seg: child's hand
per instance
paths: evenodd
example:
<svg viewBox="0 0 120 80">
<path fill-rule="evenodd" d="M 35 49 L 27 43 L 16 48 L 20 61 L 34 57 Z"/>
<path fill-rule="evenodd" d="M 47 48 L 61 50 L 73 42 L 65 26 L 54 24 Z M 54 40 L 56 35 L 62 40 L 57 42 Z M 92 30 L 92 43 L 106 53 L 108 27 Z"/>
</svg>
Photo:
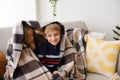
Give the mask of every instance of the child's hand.
<svg viewBox="0 0 120 80">
<path fill-rule="evenodd" d="M 53 79 L 51 80 L 64 80 L 59 73 L 59 71 L 53 71 Z"/>
<path fill-rule="evenodd" d="M 56 71 L 53 71 L 53 75 L 58 74 L 60 72 Z"/>
<path fill-rule="evenodd" d="M 35 42 L 31 43 L 30 47 L 33 51 L 35 48 L 35 43 L 33 43 Z"/>
</svg>

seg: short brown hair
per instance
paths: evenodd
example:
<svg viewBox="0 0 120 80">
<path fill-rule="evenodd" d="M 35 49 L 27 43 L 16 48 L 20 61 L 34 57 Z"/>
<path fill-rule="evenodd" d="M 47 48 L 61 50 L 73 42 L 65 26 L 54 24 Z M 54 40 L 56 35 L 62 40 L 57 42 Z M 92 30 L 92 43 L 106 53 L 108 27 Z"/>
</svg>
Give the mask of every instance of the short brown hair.
<svg viewBox="0 0 120 80">
<path fill-rule="evenodd" d="M 45 29 L 44 34 L 48 33 L 50 30 L 56 30 L 60 32 L 61 32 L 61 29 L 59 25 L 57 24 L 51 24 L 47 25 Z"/>
</svg>

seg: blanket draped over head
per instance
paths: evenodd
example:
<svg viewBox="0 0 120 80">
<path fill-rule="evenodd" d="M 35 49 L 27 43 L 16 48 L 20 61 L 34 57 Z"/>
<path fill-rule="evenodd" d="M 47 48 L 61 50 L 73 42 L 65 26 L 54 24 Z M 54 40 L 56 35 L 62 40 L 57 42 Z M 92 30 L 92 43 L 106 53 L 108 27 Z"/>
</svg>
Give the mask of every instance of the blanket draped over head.
<svg viewBox="0 0 120 80">
<path fill-rule="evenodd" d="M 85 29 L 79 28 L 81 29 L 75 28 L 70 28 L 66 30 L 68 38 L 72 44 L 76 49 L 77 51 L 75 58 L 75 62 L 74 66 L 73 70 L 74 68 L 73 77 L 72 75 L 71 80 L 86 80 L 87 71 L 86 66 L 85 53 L 85 49 L 86 45 L 85 47 L 86 44 L 84 40 L 85 34 L 87 33 L 87 29 Z"/>
<path fill-rule="evenodd" d="M 50 80 L 52 75 L 51 74 L 48 70 L 47 68 L 40 64 L 38 59 L 29 47 L 26 46 L 23 42 L 23 28 L 25 24 L 26 26 L 25 22 L 26 21 L 22 22 L 24 21 L 20 22 L 14 27 L 12 32 L 12 36 L 8 43 L 7 53 L 6 56 L 8 61 L 7 64 L 6 71 L 4 75 L 5 80 Z M 26 22 L 26 23 L 32 27 L 36 28 L 36 26 L 39 26 L 40 27 L 37 22 L 32 21 L 30 22 Z"/>
<path fill-rule="evenodd" d="M 24 27 L 22 23 L 23 22 L 18 23 L 13 29 L 12 36 L 8 43 L 7 53 L 6 56 L 8 61 L 7 64 L 6 71 L 4 75 L 4 79 L 7 80 L 67 80 L 65 79 L 67 75 L 69 75 L 70 71 L 71 73 L 74 66 L 74 57 L 75 59 L 74 55 L 76 52 L 75 48 L 73 48 L 73 47 L 66 36 L 67 35 L 63 35 L 62 42 L 61 40 L 60 53 L 61 61 L 64 60 L 64 64 L 61 64 L 61 65 L 58 70 L 59 72 L 58 74 L 54 75 L 52 75 L 48 69 L 43 65 L 41 64 L 39 60 L 30 48 L 26 46 L 23 42 L 23 27 Z M 32 25 L 31 24 L 35 23 L 33 22 L 34 23 L 27 22 L 29 25 L 34 26 Z"/>
</svg>

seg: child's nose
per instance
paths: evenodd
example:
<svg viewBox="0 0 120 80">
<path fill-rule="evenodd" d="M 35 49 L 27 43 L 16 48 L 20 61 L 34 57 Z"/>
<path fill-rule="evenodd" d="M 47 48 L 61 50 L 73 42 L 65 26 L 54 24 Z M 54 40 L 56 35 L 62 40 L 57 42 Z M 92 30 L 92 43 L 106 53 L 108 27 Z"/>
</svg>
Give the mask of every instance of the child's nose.
<svg viewBox="0 0 120 80">
<path fill-rule="evenodd" d="M 50 39 L 54 40 L 55 38 L 55 36 L 51 36 L 53 37 Z"/>
</svg>

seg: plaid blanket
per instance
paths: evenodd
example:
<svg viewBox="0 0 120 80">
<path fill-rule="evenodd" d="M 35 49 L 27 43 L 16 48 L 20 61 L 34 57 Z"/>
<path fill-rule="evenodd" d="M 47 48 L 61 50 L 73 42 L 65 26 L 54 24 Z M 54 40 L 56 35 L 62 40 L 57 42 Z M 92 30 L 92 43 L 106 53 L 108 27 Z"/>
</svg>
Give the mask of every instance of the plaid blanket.
<svg viewBox="0 0 120 80">
<path fill-rule="evenodd" d="M 23 21 L 19 23 L 13 28 L 12 36 L 8 43 L 7 54 L 6 56 L 8 61 L 5 74 L 4 75 L 5 80 L 14 80 L 12 79 L 17 80 L 51 80 L 52 75 L 48 70 L 48 69 L 41 64 L 40 65 L 39 61 L 35 55 L 30 48 L 29 48 L 25 46 L 23 46 L 23 29 L 24 25 L 31 25 L 29 26 L 35 27 L 33 26 L 32 26 L 30 22 L 26 22 L 28 24 L 25 24 L 25 21 L 23 23 Z"/>
<path fill-rule="evenodd" d="M 14 72 L 13 77 L 15 80 L 51 80 L 52 79 L 52 75 L 48 69 L 43 65 L 41 64 L 36 56 L 31 49 L 27 47 L 24 45 L 23 50 L 22 50 L 20 58 L 17 66 Z"/>
<path fill-rule="evenodd" d="M 62 79 L 54 79 L 57 80 L 69 80 L 70 78 L 71 73 L 72 75 L 72 70 L 74 67 L 74 63 L 76 51 L 75 49 L 70 42 L 66 34 L 63 36 L 63 38 L 61 42 L 60 51 L 60 55 L 62 64 L 61 64 L 59 69 L 58 69 L 60 77 L 62 77 Z"/>
<path fill-rule="evenodd" d="M 17 80 L 67 80 L 66 77 L 71 73 L 74 66 L 74 58 L 75 58 L 74 56 L 76 52 L 75 47 L 74 49 L 72 45 L 69 41 L 67 37 L 67 35 L 63 35 L 62 41 L 61 42 L 60 51 L 60 55 L 62 64 L 60 64 L 59 70 L 58 68 L 59 73 L 55 75 L 52 75 L 44 65 L 42 65 L 31 49 L 25 46 L 27 45 L 23 44 L 23 27 L 24 27 L 22 23 L 22 22 L 18 23 L 13 29 L 13 31 L 11 39 L 9 41 L 7 50 L 7 54 L 6 56 L 8 61 L 7 64 L 6 71 L 4 75 L 4 79 L 7 80 L 14 80 L 12 79 Z M 28 25 L 32 25 L 30 24 L 32 23 L 28 22 L 27 21 Z"/>
<path fill-rule="evenodd" d="M 67 34 L 68 37 L 73 46 L 76 48 L 77 52 L 76 56 L 75 57 L 74 72 L 73 73 L 72 80 L 86 80 L 87 71 L 86 68 L 85 53 L 85 44 L 86 46 L 84 39 L 84 37 L 87 32 L 87 30 L 83 29 L 73 28 L 68 29 L 66 30 Z"/>
</svg>

